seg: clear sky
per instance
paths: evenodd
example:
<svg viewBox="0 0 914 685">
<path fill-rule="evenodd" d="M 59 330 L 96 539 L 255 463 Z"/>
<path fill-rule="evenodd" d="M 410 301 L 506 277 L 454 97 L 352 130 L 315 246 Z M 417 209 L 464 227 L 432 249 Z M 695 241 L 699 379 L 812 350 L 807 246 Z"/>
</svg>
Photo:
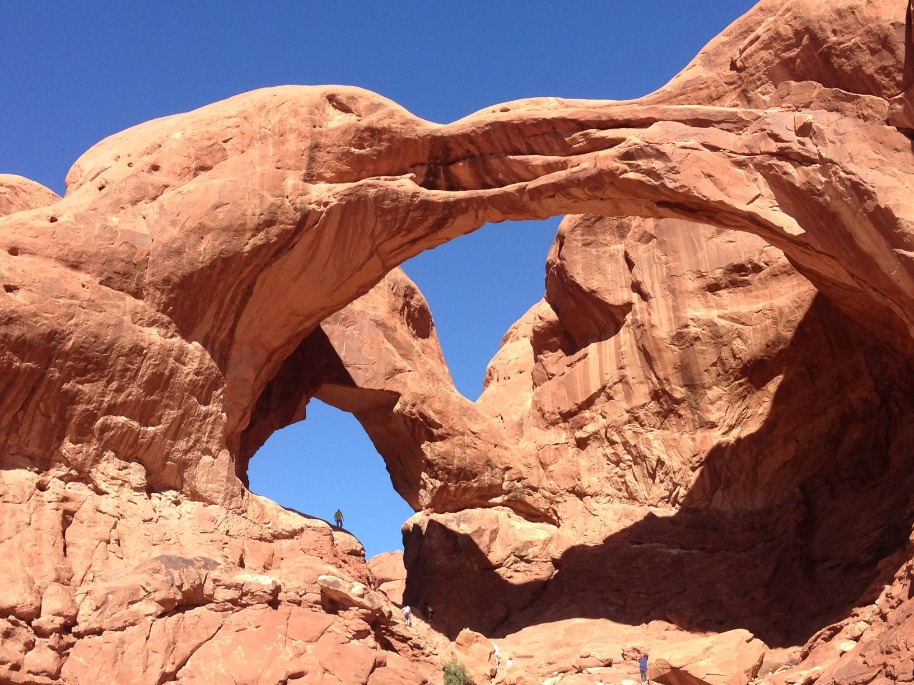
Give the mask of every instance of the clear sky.
<svg viewBox="0 0 914 685">
<path fill-rule="evenodd" d="M 565 0 L 465 0 L 458 2 L 281 1 L 160 2 L 0 0 L 0 172 L 25 175 L 61 193 L 67 169 L 83 151 L 105 136 L 149 119 L 188 110 L 255 88 L 285 84 L 344 84 L 365 87 L 392 99 L 424 118 L 444 124 L 495 103 L 531 96 L 620 99 L 640 96 L 666 83 L 709 40 L 755 3 L 751 0 Z M 404 267 L 429 300 L 445 355 L 459 390 L 471 399 L 479 395 L 484 369 L 508 327 L 543 295 L 544 260 L 559 220 L 493 225 L 411 260 Z M 399 527 L 412 512 L 392 489 L 382 460 L 353 417 L 312 400 L 306 421 L 276 433 L 251 461 L 251 489 L 292 508 L 330 520 L 337 506 L 343 510 L 346 527 L 363 541 L 368 556 L 401 547 Z"/>
</svg>

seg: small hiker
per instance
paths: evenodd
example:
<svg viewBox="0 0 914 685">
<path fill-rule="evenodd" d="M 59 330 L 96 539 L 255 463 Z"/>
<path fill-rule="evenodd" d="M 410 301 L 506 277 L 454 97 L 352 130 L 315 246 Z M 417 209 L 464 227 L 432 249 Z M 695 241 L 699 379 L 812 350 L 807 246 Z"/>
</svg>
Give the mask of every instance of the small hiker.
<svg viewBox="0 0 914 685">
<path fill-rule="evenodd" d="M 493 643 L 494 662 L 496 674 L 497 674 L 499 667 L 499 647 L 497 644 Z"/>
<path fill-rule="evenodd" d="M 411 608 L 407 605 L 402 606 L 402 611 L 404 616 L 405 624 L 407 627 L 411 626 Z"/>
<path fill-rule="evenodd" d="M 643 651 L 640 655 L 638 660 L 642 685 L 647 685 L 648 681 L 648 654 Z"/>
<path fill-rule="evenodd" d="M 337 527 L 342 529 L 343 523 L 343 515 L 340 509 L 337 509 L 334 515 L 334 519 Z"/>
</svg>

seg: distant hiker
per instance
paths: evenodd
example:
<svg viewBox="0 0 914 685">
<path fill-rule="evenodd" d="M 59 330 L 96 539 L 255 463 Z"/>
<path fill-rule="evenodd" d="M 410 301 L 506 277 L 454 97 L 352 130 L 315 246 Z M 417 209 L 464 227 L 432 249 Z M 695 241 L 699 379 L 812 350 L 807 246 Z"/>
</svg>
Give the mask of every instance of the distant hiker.
<svg viewBox="0 0 914 685">
<path fill-rule="evenodd" d="M 402 610 L 406 626 L 409 627 L 411 624 L 411 608 L 407 605 L 403 605 Z"/>
<path fill-rule="evenodd" d="M 343 523 L 343 515 L 340 509 L 337 509 L 334 515 L 334 519 L 337 527 L 342 529 Z"/>
<path fill-rule="evenodd" d="M 499 668 L 499 647 L 497 644 L 493 643 L 494 662 L 496 674 Z"/>
<path fill-rule="evenodd" d="M 647 685 L 648 681 L 647 672 L 648 674 L 648 657 L 647 653 L 642 652 L 639 657 L 638 661 L 640 670 L 641 682 L 643 685 Z"/>
</svg>

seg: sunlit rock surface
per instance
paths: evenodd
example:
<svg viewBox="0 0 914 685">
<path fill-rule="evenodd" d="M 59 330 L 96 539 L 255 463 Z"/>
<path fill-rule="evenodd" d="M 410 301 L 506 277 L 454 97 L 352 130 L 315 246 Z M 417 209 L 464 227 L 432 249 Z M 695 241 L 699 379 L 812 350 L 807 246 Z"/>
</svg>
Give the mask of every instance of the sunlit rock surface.
<svg viewBox="0 0 914 685">
<path fill-rule="evenodd" d="M 505 684 L 634 678 L 634 649 L 651 651 L 660 679 L 739 682 L 758 676 L 775 683 L 908 681 L 914 678 L 910 547 L 914 297 L 911 8 L 899 0 L 763 1 L 713 42 L 668 86 L 637 101 L 609 102 L 540 98 L 497 105 L 447 126 L 425 122 L 377 95 L 354 88 L 292 86 L 258 91 L 138 126 L 104 140 L 75 162 L 64 199 L 24 178 L 0 175 L 0 550 L 0 681 L 29 683 L 418 683 L 438 680 L 440 664 L 457 653 Z M 356 414 L 380 450 L 397 490 L 418 513 L 405 524 L 406 602 L 416 604 L 417 625 L 407 630 L 349 534 L 249 494 L 244 485 L 247 462 L 272 431 L 300 419 L 314 396 Z M 567 213 L 545 267 L 545 297 L 508 331 L 476 403 L 454 391 L 424 299 L 396 265 L 488 222 Z M 699 636 L 711 644 L 748 644 L 746 657 L 701 665 Z M 506 648 L 498 668 L 483 653 L 492 639 Z M 562 635 L 561 658 L 536 646 Z"/>
</svg>

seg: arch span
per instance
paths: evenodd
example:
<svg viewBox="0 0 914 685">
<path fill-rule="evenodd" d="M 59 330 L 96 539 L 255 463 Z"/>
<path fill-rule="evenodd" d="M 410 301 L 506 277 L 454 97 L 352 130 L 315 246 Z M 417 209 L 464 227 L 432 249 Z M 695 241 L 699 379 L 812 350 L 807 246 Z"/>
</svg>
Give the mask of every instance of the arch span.
<svg viewBox="0 0 914 685">
<path fill-rule="evenodd" d="M 120 318 L 103 327 L 93 346 L 107 354 L 79 353 L 112 379 L 109 395 L 94 397 L 90 380 L 47 389 L 55 415 L 76 404 L 84 408 L 72 422 L 53 426 L 46 439 L 62 461 L 85 473 L 123 453 L 144 472 L 131 475 L 155 489 L 179 488 L 213 500 L 238 499 L 234 460 L 250 452 L 254 414 L 283 364 L 325 318 L 366 292 L 402 260 L 486 223 L 571 213 L 687 219 L 751 232 L 782 249 L 796 267 L 848 314 L 910 356 L 914 288 L 911 185 L 914 160 L 898 93 L 907 98 L 905 13 L 899 2 L 866 3 L 868 52 L 848 56 L 836 72 L 815 87 L 765 61 L 750 46 L 783 38 L 781 27 L 760 20 L 775 9 L 789 25 L 804 25 L 824 45 L 838 45 L 845 33 L 859 39 L 859 16 L 850 12 L 838 26 L 812 22 L 817 3 L 784 4 L 769 0 L 735 23 L 664 90 L 631 102 L 562 101 L 548 98 L 506 103 L 444 126 L 422 121 L 386 99 L 356 88 L 291 86 L 255 91 L 192 112 L 145 123 L 104 140 L 81 157 L 68 175 L 68 195 L 51 206 L 6 217 L 0 224 L 3 265 L 13 279 L 33 284 L 41 297 L 77 303 L 88 296 L 112 312 L 127 310 L 145 353 L 183 359 L 158 381 L 172 392 L 164 406 L 126 406 L 136 369 L 111 370 L 110 359 L 124 357 Z M 69 356 L 60 354 L 54 378 L 73 378 Z M 7 298 L 13 316 L 40 317 Z M 707 101 L 696 105 L 702 82 L 709 87 Z M 162 341 L 147 338 L 152 327 L 166 332 Z"/>
<path fill-rule="evenodd" d="M 740 506 L 753 544 L 766 494 L 784 492 L 784 523 L 810 544 L 809 580 L 846 579 L 836 604 L 814 622 L 827 622 L 866 601 L 868 642 L 841 659 L 835 678 L 874 678 L 892 651 L 910 616 L 909 488 L 896 488 L 897 499 L 880 496 L 910 474 L 912 322 L 914 287 L 911 4 L 895 0 L 764 0 L 704 50 L 671 85 L 635 102 L 532 100 L 501 104 L 446 126 L 422 121 L 380 96 L 350 87 L 290 87 L 258 91 L 124 131 L 92 147 L 71 169 L 64 199 L 29 188 L 26 201 L 0 220 L 0 379 L 0 460 L 11 527 L 30 546 L 54 543 L 33 570 L 11 565 L 3 579 L 18 595 L 6 609 L 27 643 L 39 625 L 43 635 L 72 633 L 87 650 L 98 630 L 126 633 L 124 621 L 177 618 L 170 610 L 216 599 L 208 572 L 220 566 L 228 595 L 261 608 L 293 601 L 272 582 L 248 592 L 252 569 L 281 568 L 296 608 L 362 601 L 305 559 L 312 551 L 365 578 L 328 531 L 250 495 L 238 477 L 245 459 L 312 394 L 354 412 L 381 439 L 398 492 L 427 514 L 412 533 L 425 562 L 477 547 L 495 588 L 520 587 L 484 607 L 491 628 L 523 608 L 564 560 L 555 590 L 586 588 L 589 570 L 633 545 L 640 559 L 641 533 L 667 536 L 705 516 L 637 525 L 631 504 L 707 505 L 710 520 Z M 607 216 L 631 217 L 611 226 L 620 243 L 606 246 L 622 280 L 587 291 L 582 303 L 604 302 L 610 314 L 591 325 L 559 326 L 576 312 L 562 294 L 530 311 L 506 339 L 504 362 L 521 361 L 504 376 L 543 387 L 567 370 L 568 386 L 543 397 L 544 423 L 527 425 L 487 390 L 478 406 L 447 392 L 427 394 L 409 373 L 380 378 L 371 347 L 352 347 L 345 330 L 372 318 L 348 316 L 377 297 L 398 312 L 397 326 L 378 337 L 401 358 L 416 353 L 425 362 L 413 371 L 436 383 L 441 374 L 423 309 L 394 268 L 409 257 L 490 222 L 576 213 L 550 260 L 557 283 L 578 291 L 582 264 L 571 249 Z M 749 290 L 708 320 L 718 330 L 732 326 L 751 353 L 763 329 L 775 343 L 756 357 L 725 351 L 705 365 L 702 331 L 682 305 L 659 312 L 672 335 L 665 346 L 616 330 L 628 314 L 663 301 L 644 285 L 666 268 L 652 251 L 665 232 L 636 218 L 669 223 L 686 256 L 715 254 L 714 268 L 691 278 L 701 298 L 754 283 L 746 274 L 793 277 L 774 245 L 840 312 L 794 282 L 780 290 L 794 337 L 784 335 L 777 312 Z M 809 440 L 766 456 L 776 472 L 760 474 L 758 451 L 799 423 L 792 391 L 808 392 L 802 361 L 822 362 L 815 345 L 823 340 L 854 358 L 853 393 L 839 372 L 828 395 L 805 394 L 821 423 L 810 422 L 844 457 Z M 729 442 L 706 463 L 658 458 L 654 445 L 682 427 L 719 431 Z M 181 573 L 186 590 L 150 602 L 139 555 L 159 549 L 158 573 Z M 750 596 L 752 621 L 793 604 L 794 576 L 771 568 L 780 601 Z M 634 359 L 652 375 L 641 383 L 594 385 L 588 373 Z M 601 421 L 575 421 L 575 410 L 601 399 L 624 421 L 635 411 L 643 421 L 613 432 Z M 851 522 L 865 543 L 864 569 L 843 574 L 853 559 L 828 549 Z M 859 493 L 860 484 L 875 517 L 895 516 L 883 534 L 878 518 L 856 521 L 853 506 L 829 515 L 830 498 Z M 613 592 L 626 616 L 667 618 L 703 629 L 675 597 L 660 617 Z M 201 558 L 183 560 L 170 554 L 188 528 L 199 534 Z M 138 532 L 128 546 L 118 542 L 120 514 L 133 509 Z M 745 598 L 731 585 L 714 613 L 727 620 Z M 709 418 L 708 404 L 728 405 L 717 380 L 730 380 L 741 401 Z M 873 456 L 885 469 L 876 479 L 854 477 Z M 816 626 L 785 623 L 779 632 L 786 642 Z M 518 461 L 500 458 L 493 446 L 521 444 Z M 382 604 L 363 608 L 378 626 L 391 617 Z M 665 388 L 650 382 L 665 365 L 678 381 Z M 133 565 L 125 574 L 106 574 L 125 552 Z M 846 428 L 859 406 L 877 421 Z M 803 485 L 835 465 L 841 469 L 804 493 Z M 673 564 L 685 549 L 651 548 Z M 743 243 L 721 226 L 761 240 Z M 595 345 L 592 367 L 577 355 Z M 132 592 L 111 592 L 109 583 L 125 582 Z M 710 586 L 699 563 L 692 580 Z M 763 493 L 753 477 L 768 477 Z"/>
</svg>

